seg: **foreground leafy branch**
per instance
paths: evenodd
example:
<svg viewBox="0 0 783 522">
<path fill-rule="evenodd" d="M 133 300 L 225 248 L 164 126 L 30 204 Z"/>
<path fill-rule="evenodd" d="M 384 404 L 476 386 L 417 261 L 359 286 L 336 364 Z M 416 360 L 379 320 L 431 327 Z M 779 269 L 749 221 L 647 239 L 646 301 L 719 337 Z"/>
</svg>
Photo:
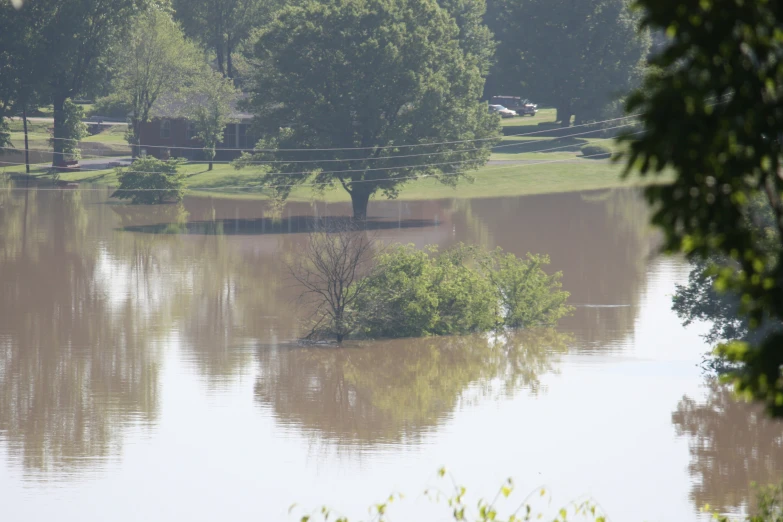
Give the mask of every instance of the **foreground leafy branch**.
<svg viewBox="0 0 783 522">
<path fill-rule="evenodd" d="M 544 514 L 536 511 L 531 504 L 532 497 L 544 497 L 548 494 L 545 488 L 536 488 L 518 503 L 512 504 L 511 511 L 506 515 L 501 514 L 501 501 L 509 502 L 515 490 L 514 481 L 510 477 L 501 485 L 492 501 L 480 498 L 475 504 L 468 501 L 467 489 L 457 483 L 453 476 L 444 468 L 439 468 L 438 477 L 449 482 L 449 486 L 445 491 L 437 487 L 429 488 L 423 492 L 427 498 L 438 504 L 447 506 L 453 520 L 463 522 L 527 522 L 544 519 Z M 570 517 L 597 522 L 605 522 L 606 518 L 592 501 L 574 502 L 559 509 L 553 519 L 548 519 L 554 522 L 566 522 Z M 370 522 L 389 522 L 389 510 L 396 503 L 405 499 L 404 494 L 396 493 L 373 505 L 369 510 L 371 514 Z M 317 520 L 341 522 L 349 522 L 349 518 L 341 515 L 326 506 L 322 507 L 300 517 L 299 522 L 313 522 Z M 290 515 L 298 505 L 294 504 L 289 510 Z"/>
</svg>

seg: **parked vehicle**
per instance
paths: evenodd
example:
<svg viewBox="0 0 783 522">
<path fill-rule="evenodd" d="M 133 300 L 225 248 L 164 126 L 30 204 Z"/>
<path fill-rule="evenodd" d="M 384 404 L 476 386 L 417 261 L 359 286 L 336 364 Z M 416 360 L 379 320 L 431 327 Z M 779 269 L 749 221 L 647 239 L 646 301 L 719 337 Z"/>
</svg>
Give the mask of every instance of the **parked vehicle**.
<svg viewBox="0 0 783 522">
<path fill-rule="evenodd" d="M 493 104 L 489 106 L 490 111 L 499 113 L 502 118 L 511 118 L 517 116 L 517 112 L 513 111 L 501 105 Z"/>
<path fill-rule="evenodd" d="M 495 96 L 491 99 L 490 103 L 504 106 L 513 111 L 520 116 L 530 115 L 531 116 L 535 116 L 538 110 L 537 105 L 531 102 L 530 100 L 519 97 L 507 96 Z"/>
</svg>

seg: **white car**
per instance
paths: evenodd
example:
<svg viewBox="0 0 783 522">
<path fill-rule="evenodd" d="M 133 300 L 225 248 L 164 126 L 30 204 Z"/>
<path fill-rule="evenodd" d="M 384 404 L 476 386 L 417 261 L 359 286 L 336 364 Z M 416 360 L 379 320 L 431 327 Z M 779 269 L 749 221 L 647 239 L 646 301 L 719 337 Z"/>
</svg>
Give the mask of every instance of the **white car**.
<svg viewBox="0 0 783 522">
<path fill-rule="evenodd" d="M 517 116 L 517 113 L 501 105 L 489 105 L 490 111 L 499 113 L 502 118 L 511 118 Z"/>
</svg>

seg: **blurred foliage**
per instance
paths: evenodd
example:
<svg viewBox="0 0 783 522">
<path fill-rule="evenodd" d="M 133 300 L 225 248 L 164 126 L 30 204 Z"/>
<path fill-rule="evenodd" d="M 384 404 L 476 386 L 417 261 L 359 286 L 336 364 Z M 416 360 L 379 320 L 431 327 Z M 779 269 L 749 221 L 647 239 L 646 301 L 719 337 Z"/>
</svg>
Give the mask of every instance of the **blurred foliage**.
<svg viewBox="0 0 783 522">
<path fill-rule="evenodd" d="M 667 46 L 651 60 L 655 70 L 648 75 L 644 87 L 629 99 L 627 111 L 638 114 L 645 131 L 643 135 L 625 136 L 629 149 L 624 155 L 628 173 L 639 170 L 645 176 L 672 170 L 677 174 L 672 184 L 647 188 L 647 199 L 655 206 L 652 221 L 665 232 L 664 247 L 669 251 L 684 251 L 691 259 L 704 260 L 717 257 L 728 262 L 712 269 L 717 291 L 733 291 L 740 298 L 740 313 L 746 316 L 751 331 L 783 320 L 783 265 L 779 261 L 782 248 L 783 214 L 781 166 L 781 137 L 783 124 L 783 3 L 767 1 L 747 2 L 720 0 L 684 3 L 676 0 L 637 0 L 643 12 L 643 27 L 667 31 Z M 718 352 L 738 367 L 730 374 L 740 392 L 766 402 L 771 415 L 783 416 L 783 332 L 772 329 L 760 342 L 731 341 L 718 346 Z M 759 219 L 758 203 L 762 199 L 773 214 L 772 227 L 750 226 Z"/>
</svg>

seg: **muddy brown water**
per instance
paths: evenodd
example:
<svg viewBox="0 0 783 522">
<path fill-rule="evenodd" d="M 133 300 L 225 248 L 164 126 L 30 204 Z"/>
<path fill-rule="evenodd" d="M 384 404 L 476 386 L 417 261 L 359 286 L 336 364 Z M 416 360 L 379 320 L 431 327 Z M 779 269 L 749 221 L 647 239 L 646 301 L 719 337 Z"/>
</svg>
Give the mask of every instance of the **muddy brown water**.
<svg viewBox="0 0 783 522">
<path fill-rule="evenodd" d="M 751 497 L 748 483 L 776 481 L 783 467 L 782 428 L 707 379 L 697 365 L 707 347 L 700 340 L 703 325 L 684 329 L 669 308 L 676 282 L 685 282 L 689 268 L 682 260 L 654 256 L 656 237 L 646 228 L 646 206 L 636 192 L 623 190 L 493 199 L 371 203 L 372 227 L 387 241 L 446 247 L 461 242 L 550 255 L 577 310 L 555 330 L 521 331 L 493 340 L 480 336 L 347 343 L 344 348 L 299 346 L 292 342 L 302 331 L 292 283 L 286 276 L 285 261 L 299 255 L 313 217 L 346 215 L 348 205 L 290 204 L 277 214 L 263 203 L 189 198 L 182 206 L 136 207 L 109 202 L 106 189 L 23 191 L 0 187 L 0 519 L 12 521 L 294 520 L 286 511 L 294 501 L 306 509 L 326 504 L 355 519 L 368 519 L 366 508 L 394 491 L 408 495 L 396 508 L 398 520 L 447 520 L 448 508 L 438 509 L 419 493 L 438 482 L 435 471 L 444 464 L 474 498 L 493 497 L 506 476 L 515 477 L 519 501 L 530 489 L 545 486 L 553 506 L 593 497 L 612 520 L 697 520 L 705 502 L 725 512 L 742 512 Z"/>
</svg>

